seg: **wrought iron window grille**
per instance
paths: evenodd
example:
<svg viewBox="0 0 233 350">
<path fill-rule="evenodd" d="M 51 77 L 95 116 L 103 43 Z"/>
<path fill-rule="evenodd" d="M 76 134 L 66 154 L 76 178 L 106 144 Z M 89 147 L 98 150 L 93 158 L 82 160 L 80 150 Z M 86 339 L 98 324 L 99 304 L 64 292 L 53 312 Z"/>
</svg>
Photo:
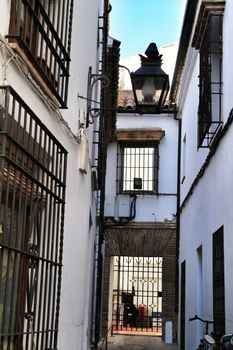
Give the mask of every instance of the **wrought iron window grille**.
<svg viewBox="0 0 233 350">
<path fill-rule="evenodd" d="M 1 181 L 0 194 L 0 349 L 7 349 L 52 349 L 57 349 L 57 343 L 61 282 L 65 194 L 67 152 L 53 135 L 11 87 L 0 87 L 0 177 Z"/>
<path fill-rule="evenodd" d="M 159 147 L 158 142 L 152 141 L 126 141 L 118 143 L 117 156 L 117 193 L 142 194 L 158 194 L 158 179 L 159 157 Z"/>
<path fill-rule="evenodd" d="M 199 87 L 199 96 L 198 119 L 198 142 L 200 148 L 209 148 L 215 137 L 222 125 L 221 105 L 222 93 L 222 76 L 221 72 L 222 60 L 222 16 L 212 15 L 208 21 L 200 48 L 200 64 Z"/>
<path fill-rule="evenodd" d="M 73 0 L 48 1 L 48 0 L 41 1 L 29 0 L 11 0 L 11 14 L 9 32 L 7 37 L 9 41 L 18 44 L 18 50 L 23 50 L 28 58 L 59 102 L 62 108 L 66 108 L 68 88 L 69 69 L 70 59 L 71 33 L 73 9 Z"/>
</svg>

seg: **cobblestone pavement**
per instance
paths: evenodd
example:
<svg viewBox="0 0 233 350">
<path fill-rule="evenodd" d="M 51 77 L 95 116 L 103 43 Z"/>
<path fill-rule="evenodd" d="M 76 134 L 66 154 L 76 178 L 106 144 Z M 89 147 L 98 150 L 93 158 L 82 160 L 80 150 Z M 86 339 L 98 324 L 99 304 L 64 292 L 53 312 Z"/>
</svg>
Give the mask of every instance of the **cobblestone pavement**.
<svg viewBox="0 0 233 350">
<path fill-rule="evenodd" d="M 110 337 L 108 340 L 108 350 L 177 350 L 179 349 L 177 344 L 167 344 L 162 341 L 160 337 L 149 336 L 121 335 L 117 335 Z"/>
</svg>

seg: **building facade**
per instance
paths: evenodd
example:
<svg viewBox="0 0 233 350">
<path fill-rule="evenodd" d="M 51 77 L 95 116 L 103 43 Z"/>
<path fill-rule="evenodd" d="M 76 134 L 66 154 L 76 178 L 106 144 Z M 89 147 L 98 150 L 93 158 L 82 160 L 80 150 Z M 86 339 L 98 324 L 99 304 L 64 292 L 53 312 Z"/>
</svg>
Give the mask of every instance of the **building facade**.
<svg viewBox="0 0 233 350">
<path fill-rule="evenodd" d="M 100 212 L 103 184 L 97 185 L 95 181 L 100 168 L 101 144 L 103 137 L 100 119 L 92 118 L 89 112 L 96 104 L 87 99 L 100 101 L 100 87 L 93 83 L 94 77 L 105 69 L 105 56 L 107 33 L 108 2 L 83 0 L 76 2 L 69 0 L 54 1 L 16 0 L 8 1 L 2 0 L 1 4 L 0 27 L 0 172 L 1 176 L 0 199 L 1 206 L 0 239 L 0 346 L 1 350 L 12 349 L 89 349 L 92 344 L 96 344 L 99 334 L 99 326 L 95 326 L 99 294 L 97 272 L 101 265 L 101 225 L 96 217 L 101 217 Z"/>
<path fill-rule="evenodd" d="M 130 64 L 135 61 L 134 57 L 120 62 L 120 73 L 124 75 L 119 77 L 118 110 L 114 136 L 107 145 L 107 157 L 105 203 L 105 222 L 106 262 L 104 298 L 104 322 L 105 330 L 116 334 L 128 332 L 146 333 L 165 337 L 165 328 L 166 322 L 171 321 L 173 328 L 172 340 L 176 340 L 177 330 L 176 297 L 176 237 L 177 184 L 178 135 L 179 123 L 175 117 L 174 109 L 165 108 L 162 114 L 136 114 L 134 107 L 134 100 L 132 94 L 132 87 L 128 86 L 127 76 L 128 72 L 121 66 L 128 65 L 128 69 L 133 70 Z M 172 56 L 176 50 L 176 45 L 168 45 L 163 51 L 170 50 Z"/>
<path fill-rule="evenodd" d="M 177 103 L 178 116 L 181 120 L 182 128 L 180 143 L 181 148 L 180 235 L 180 301 L 179 324 L 180 344 L 182 349 L 188 348 L 195 349 L 203 333 L 203 325 L 197 320 L 189 323 L 189 319 L 196 315 L 205 319 L 214 320 L 213 331 L 223 333 L 232 333 L 233 326 L 232 311 L 232 259 L 231 248 L 233 244 L 232 235 L 232 198 L 231 194 L 232 186 L 231 176 L 232 170 L 231 150 L 232 146 L 232 91 L 231 86 L 232 70 L 231 59 L 232 55 L 231 40 L 233 29 L 231 18 L 233 9 L 232 1 L 187 1 L 186 9 L 171 94 L 171 100 Z"/>
</svg>

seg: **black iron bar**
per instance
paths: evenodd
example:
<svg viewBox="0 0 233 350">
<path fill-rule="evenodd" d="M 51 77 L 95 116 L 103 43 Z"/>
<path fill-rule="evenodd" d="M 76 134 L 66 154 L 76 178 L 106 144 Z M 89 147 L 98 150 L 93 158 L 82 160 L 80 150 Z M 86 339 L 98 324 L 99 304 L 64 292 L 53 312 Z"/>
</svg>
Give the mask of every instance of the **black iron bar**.
<svg viewBox="0 0 233 350">
<path fill-rule="evenodd" d="M 51 328 L 50 325 L 52 317 L 50 316 L 54 314 L 52 314 L 51 309 L 53 309 L 53 298 L 50 296 L 54 295 L 53 290 L 55 287 L 54 283 L 53 268 L 54 267 L 50 266 L 49 277 L 49 298 L 47 314 L 47 328 Z M 56 204 L 54 201 L 52 209 L 52 231 L 50 247 L 50 259 L 53 260 L 54 260 L 54 243 L 55 237 L 56 231 L 55 233 L 56 226 L 56 222 L 55 224 L 56 218 Z M 49 338 L 48 336 L 48 340 L 46 343 L 47 347 L 50 342 L 50 348 L 52 344 L 52 340 L 51 338 L 50 341 L 49 343 Z M 51 333 L 50 336 L 51 337 Z"/>
<path fill-rule="evenodd" d="M 7 314 L 7 297 L 9 288 L 7 288 L 9 283 L 6 283 L 9 281 L 10 265 L 10 257 L 9 253 L 6 257 L 6 253 L 5 249 L 3 249 L 3 260 L 5 256 L 5 258 L 6 264 L 5 281 L 5 288 L 3 296 L 3 302 L 2 304 L 4 305 L 2 314 L 3 326 L 3 333 L 7 326 L 7 318 L 6 320 Z M 5 203 L 3 219 L 3 225 L 4 229 L 3 238 L 3 242 L 7 242 L 9 245 L 9 239 L 6 235 L 8 230 L 9 230 L 7 223 L 7 217 L 9 205 L 9 193 L 10 183 L 10 179 L 8 176 L 6 186 Z M 9 164 L 6 165 L 8 171 L 9 173 L 10 168 Z M 3 243 L 1 248 L 4 248 Z"/>
<path fill-rule="evenodd" d="M 149 267 L 150 261 L 148 256 L 146 259 L 146 265 L 147 269 L 146 274 L 146 292 L 147 296 L 146 297 L 147 305 L 146 303 L 147 310 L 146 329 L 148 332 L 150 325 L 150 320 L 151 316 L 149 314 L 150 292 L 150 286 L 149 282 L 150 278 L 150 265 Z"/>
<path fill-rule="evenodd" d="M 17 297 L 14 295 L 17 293 L 18 285 L 19 263 L 20 261 L 19 254 L 12 252 L 13 262 L 14 265 L 13 270 L 12 282 L 11 297 L 11 305 L 9 321 L 9 327 L 8 331 L 10 334 L 11 330 L 11 326 L 13 329 L 14 323 L 15 325 L 14 318 L 16 317 L 15 312 L 17 305 L 17 300 L 16 302 Z M 10 236 L 14 236 L 16 237 L 12 237 L 13 241 L 10 240 L 9 244 L 15 245 L 15 247 L 18 247 L 18 243 L 20 242 L 20 226 L 19 222 L 20 218 L 20 210 L 18 207 L 18 216 L 17 214 L 16 191 L 17 188 L 16 183 L 16 174 L 14 173 L 13 193 L 12 196 L 12 209 L 11 214 L 12 218 L 11 223 L 11 229 L 10 227 L 11 232 Z M 16 149 L 15 156 L 16 162 L 18 162 L 18 146 Z M 15 223 L 14 218 L 16 216 L 18 220 L 19 221 Z M 22 174 L 20 177 L 20 184 L 21 182 L 22 178 Z M 11 149 L 12 145 L 11 143 L 10 147 Z"/>
<path fill-rule="evenodd" d="M 48 8 L 46 8 L 45 3 L 35 1 L 31 2 L 28 0 L 19 0 L 16 12 L 16 19 L 11 21 L 16 23 L 16 26 L 12 25 L 8 37 L 18 41 L 20 45 L 33 59 L 32 63 L 47 77 L 53 90 L 62 106 L 63 108 L 66 104 L 69 72 L 69 60 L 70 42 L 73 8 L 73 1 L 67 1 L 67 6 L 63 3 L 63 11 L 59 11 L 61 10 L 60 2 L 51 4 L 49 1 Z M 63 73 L 59 74 L 56 74 L 56 66 L 59 65 L 59 70 Z M 59 26 L 63 29 L 58 34 L 57 27 Z M 69 43 L 67 46 L 67 39 Z M 23 12 L 21 9 L 23 6 Z"/>
<path fill-rule="evenodd" d="M 8 329 L 0 329 L 1 344 L 4 339 L 7 343 L 7 350 L 14 342 L 19 348 L 23 343 L 31 348 L 43 347 L 43 335 L 49 333 L 50 343 L 53 347 L 57 340 L 52 336 L 57 334 L 57 330 L 60 298 L 63 230 L 66 170 L 66 151 L 27 106 L 10 87 L 4 87 L 6 93 L 3 130 L 0 134 L 1 141 L 0 163 L 4 189 L 0 194 L 4 217 L 4 220 L 8 226 L 8 237 L 4 234 L 3 241 L 0 242 L 0 257 L 6 256 L 7 272 L 7 285 L 4 291 L 6 302 L 6 292 L 14 281 L 15 288 L 7 294 L 11 312 L 6 314 L 6 303 L 3 303 L 6 322 Z M 25 310 L 24 283 L 19 276 L 27 276 L 28 289 L 27 296 L 27 320 L 24 319 Z M 44 283 L 44 278 L 45 269 L 49 273 L 51 292 L 45 295 L 49 298 L 47 304 L 43 296 L 48 284 Z M 43 319 L 43 315 L 48 309 L 48 305 L 52 305 L 50 309 L 50 325 L 46 328 Z M 48 236 L 53 237 L 48 245 L 50 253 L 46 255 Z M 21 300 L 16 307 L 16 295 Z M 54 217 L 51 225 L 50 213 Z M 9 278 L 9 271 L 11 271 L 11 282 Z M 2 282 L 0 278 L 0 289 L 2 289 Z M 13 265 L 8 262 L 11 257 Z M 56 276 L 58 270 L 58 281 Z M 14 328 L 15 333 L 11 334 Z"/>
<path fill-rule="evenodd" d="M 47 262 L 45 265 L 44 292 L 43 295 L 43 324 L 46 325 L 46 328 L 49 328 L 49 315 L 48 311 L 49 307 L 48 305 L 49 295 L 49 266 L 50 266 Z M 53 198 L 50 196 L 48 200 L 48 208 L 47 206 L 48 214 L 48 218 L 47 216 L 48 221 L 47 226 L 48 224 L 48 233 L 52 232 L 52 217 L 53 213 L 52 211 L 53 205 L 53 201 L 52 203 Z M 47 234 L 46 241 L 46 248 L 45 250 L 47 259 L 50 259 L 50 250 L 51 234 Z M 52 162 L 51 167 L 51 171 L 53 174 L 54 168 L 54 145 L 52 142 L 52 146 L 50 143 L 49 155 L 51 155 Z M 42 335 L 42 347 L 46 348 L 48 344 L 48 333 Z M 53 188 L 53 181 L 51 178 L 50 190 L 54 189 Z"/>
<path fill-rule="evenodd" d="M 52 230 L 51 241 L 50 246 L 51 244 L 50 251 L 50 259 L 54 261 L 54 244 L 56 232 L 56 213 L 57 207 L 56 202 L 57 201 L 53 200 L 53 204 L 51 208 L 52 210 L 52 214 L 51 218 L 52 218 L 51 224 Z M 51 310 L 53 303 L 53 298 L 50 296 L 54 295 L 53 290 L 53 288 L 55 288 L 53 276 L 53 270 L 52 266 L 50 266 L 49 287 L 49 298 L 50 302 L 48 302 L 47 321 L 47 327 L 49 328 L 50 323 L 52 318 L 51 315 L 52 315 Z M 59 154 L 59 152 L 56 145 L 54 143 L 53 152 L 53 160 L 54 160 L 52 169 L 55 174 L 56 178 L 58 178 L 57 169 L 57 165 Z M 54 186 L 54 191 L 57 195 L 57 187 L 55 183 Z M 50 333 L 50 344 L 52 344 L 52 333 Z M 49 336 L 46 344 L 48 347 L 49 341 Z"/>
<path fill-rule="evenodd" d="M 55 252 L 55 261 L 57 261 L 58 255 L 59 241 L 59 237 L 60 219 L 60 205 L 59 205 L 57 214 L 56 233 Z M 52 298 L 53 302 L 52 309 L 52 313 L 50 314 L 54 315 L 55 314 L 56 300 L 56 294 L 57 276 L 57 268 L 54 268 L 54 283 L 53 296 Z M 53 317 L 51 320 L 51 328 L 52 330 L 55 326 L 55 320 Z M 51 336 L 50 346 L 52 349 L 52 338 Z"/>
<path fill-rule="evenodd" d="M 23 334 L 23 336 L 28 334 L 27 332 L 13 332 L 11 333 L 2 333 L 1 336 L 4 337 L 10 336 L 11 337 L 22 336 Z M 39 331 L 35 331 L 34 330 L 34 334 L 39 334 L 55 331 L 58 331 L 58 329 L 42 329 Z M 32 334 L 33 334 L 33 332 L 30 331 L 29 334 Z"/>
</svg>

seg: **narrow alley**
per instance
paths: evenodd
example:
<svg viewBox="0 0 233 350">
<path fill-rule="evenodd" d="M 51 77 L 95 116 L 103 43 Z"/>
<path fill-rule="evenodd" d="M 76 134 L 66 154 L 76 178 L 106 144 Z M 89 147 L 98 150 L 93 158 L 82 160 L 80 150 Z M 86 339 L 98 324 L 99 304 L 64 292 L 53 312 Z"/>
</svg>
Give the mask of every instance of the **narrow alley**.
<svg viewBox="0 0 233 350">
<path fill-rule="evenodd" d="M 1 0 L 0 20 L 0 350 L 196 350 L 202 340 L 214 348 L 215 341 L 210 332 L 221 335 L 233 333 L 233 125 L 233 0 Z"/>
<path fill-rule="evenodd" d="M 176 344 L 167 344 L 159 337 L 146 336 L 142 336 L 136 335 L 138 336 L 128 335 L 117 335 L 115 336 L 109 337 L 108 341 L 108 345 L 106 350 L 178 350 L 178 345 Z M 105 350 L 104 347 L 103 350 Z"/>
</svg>

